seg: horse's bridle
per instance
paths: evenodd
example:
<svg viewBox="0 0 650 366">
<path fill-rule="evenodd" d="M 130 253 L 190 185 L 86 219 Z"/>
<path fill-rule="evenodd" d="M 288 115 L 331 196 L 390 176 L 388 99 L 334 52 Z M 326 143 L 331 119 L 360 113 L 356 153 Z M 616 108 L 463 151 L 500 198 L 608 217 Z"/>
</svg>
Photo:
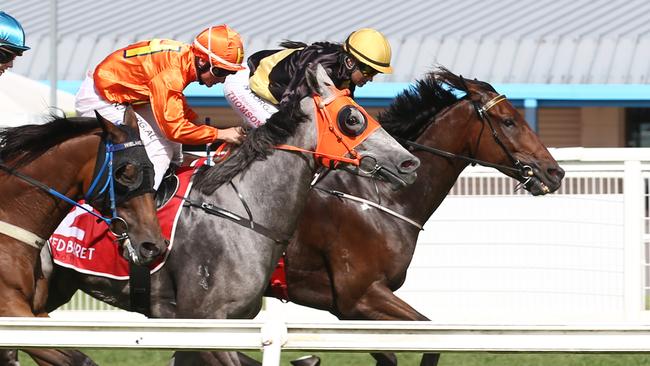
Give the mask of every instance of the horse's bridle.
<svg viewBox="0 0 650 366">
<path fill-rule="evenodd" d="M 534 174 L 532 167 L 528 165 L 523 165 L 520 160 L 514 157 L 513 155 L 501 140 L 489 117 L 488 111 L 499 103 L 503 101 L 507 100 L 506 95 L 500 94 L 490 100 L 482 106 L 469 98 L 469 89 L 466 96 L 470 99 L 478 115 L 482 122 L 486 122 L 490 128 L 494 141 L 498 144 L 513 164 L 514 168 L 518 171 L 522 178 L 527 180 L 524 184 L 527 184 Z M 483 123 L 474 151 L 478 151 L 483 129 L 485 128 Z"/>
<path fill-rule="evenodd" d="M 521 184 L 526 188 L 535 175 L 531 166 L 522 164 L 520 160 L 513 155 L 501 140 L 489 116 L 488 111 L 501 102 L 507 100 L 506 95 L 500 94 L 491 99 L 482 106 L 477 102 L 470 98 L 469 88 L 467 91 L 466 99 L 471 102 L 482 123 L 481 129 L 473 151 L 478 151 L 486 121 L 490 129 L 493 138 L 513 164 L 509 166 L 489 162 L 474 158 L 473 154 L 470 150 L 470 156 L 466 156 L 453 153 L 419 144 L 413 141 L 399 138 L 397 140 L 405 145 L 410 146 L 418 150 L 426 151 L 441 156 L 465 161 L 474 165 L 479 165 L 493 168 L 504 171 L 510 171 L 519 174 L 524 180 Z"/>
<path fill-rule="evenodd" d="M 109 226 L 113 221 L 119 221 L 128 229 L 125 220 L 120 217 L 117 212 L 117 205 L 133 197 L 148 193 L 153 192 L 153 177 L 144 173 L 145 168 L 149 166 L 153 168 L 152 163 L 144 156 L 136 156 L 136 159 L 129 159 L 125 154 L 128 149 L 144 145 L 138 138 L 121 144 L 117 144 L 107 141 L 99 146 L 95 171 L 93 180 L 83 199 L 87 202 L 102 202 L 104 206 L 102 211 L 107 208 L 111 211 L 112 218 L 95 215 L 99 219 L 106 222 Z M 116 178 L 114 173 L 127 164 L 136 166 L 139 174 L 135 182 L 125 185 Z M 111 231 L 119 240 L 126 239 L 123 234 L 118 234 Z"/>
<path fill-rule="evenodd" d="M 108 140 L 104 144 L 106 153 L 102 167 L 97 174 L 97 171 L 88 192 L 84 197 L 88 199 L 96 187 L 98 182 L 105 179 L 105 183 L 99 195 L 107 195 L 111 206 L 112 217 L 105 217 L 87 208 L 54 189 L 33 178 L 18 171 L 14 168 L 0 162 L 0 169 L 10 175 L 14 176 L 30 185 L 34 186 L 49 194 L 86 211 L 100 220 L 106 222 L 110 226 L 112 222 L 117 221 L 121 222 L 124 226 L 125 230 L 122 234 L 115 233 L 110 229 L 112 233 L 116 236 L 117 240 L 126 240 L 126 244 L 130 253 L 135 251 L 131 246 L 128 235 L 128 227 L 125 220 L 118 216 L 116 206 L 115 181 L 113 173 L 113 165 L 114 153 L 123 151 L 134 147 L 143 145 L 140 140 L 129 141 L 121 144 L 115 144 Z M 13 238 L 40 250 L 47 240 L 42 238 L 37 235 L 15 225 L 0 221 L 0 233 Z M 99 166 L 101 157 L 98 153 L 97 161 Z M 133 190 L 141 190 L 146 193 L 141 187 L 137 187 Z M 129 191 L 130 196 L 134 196 L 132 190 Z"/>
<path fill-rule="evenodd" d="M 341 131 L 331 115 L 332 112 L 329 107 L 335 102 L 339 103 L 339 98 L 346 98 L 350 104 L 358 107 L 361 112 L 363 110 L 349 97 L 350 93 L 349 89 L 338 89 L 331 86 L 332 95 L 324 99 L 318 94 L 312 95 L 318 120 L 323 120 L 317 125 L 318 139 L 316 150 L 313 151 L 290 145 L 284 144 L 275 146 L 276 149 L 298 152 L 313 155 L 318 163 L 330 168 L 334 168 L 337 163 L 345 163 L 359 166 L 361 161 L 358 153 L 354 148 L 362 141 L 350 141 L 349 137 Z M 363 131 L 366 136 L 380 126 L 377 122 L 373 121 L 373 127 Z M 324 144 L 326 148 L 335 148 L 333 152 L 325 151 L 321 150 Z M 329 144 L 323 142 L 325 138 L 330 139 Z M 321 123 L 325 124 L 325 128 L 319 125 Z M 365 122 L 370 125 L 370 120 Z M 347 153 L 350 157 L 345 156 Z"/>
</svg>

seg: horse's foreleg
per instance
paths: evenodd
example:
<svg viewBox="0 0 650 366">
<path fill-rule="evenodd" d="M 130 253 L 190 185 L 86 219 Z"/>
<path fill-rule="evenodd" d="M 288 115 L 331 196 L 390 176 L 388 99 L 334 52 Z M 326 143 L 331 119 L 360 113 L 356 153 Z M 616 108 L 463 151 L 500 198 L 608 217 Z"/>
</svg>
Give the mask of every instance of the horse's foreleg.
<svg viewBox="0 0 650 366">
<path fill-rule="evenodd" d="M 237 352 L 208 352 L 178 351 L 174 353 L 173 359 L 169 366 L 246 366 L 246 364 L 242 364 L 238 356 Z"/>
<path fill-rule="evenodd" d="M 375 282 L 367 288 L 365 292 L 361 295 L 343 293 L 343 291 L 337 291 L 338 298 L 337 303 L 337 309 L 340 313 L 341 317 L 350 320 L 385 320 L 428 321 L 429 319 L 398 297 L 386 286 L 383 283 Z"/>
<path fill-rule="evenodd" d="M 93 360 L 81 351 L 73 350 L 67 350 L 43 349 L 41 350 L 31 349 L 22 350 L 29 354 L 36 363 L 40 366 L 97 366 Z M 37 317 L 49 317 L 48 313 L 37 314 Z"/>
<path fill-rule="evenodd" d="M 428 321 L 428 318 L 414 309 L 407 303 L 398 297 L 386 286 L 382 283 L 376 282 L 355 302 L 353 306 L 342 306 L 338 308 L 341 313 L 341 318 L 352 320 L 398 320 L 421 321 Z M 377 361 L 377 366 L 392 366 L 397 365 L 397 360 L 394 354 L 380 353 L 373 353 L 372 355 Z M 436 353 L 429 353 L 423 355 L 420 366 L 437 366 L 440 354 Z M 345 296 L 340 296 L 340 298 L 350 298 Z"/>
<path fill-rule="evenodd" d="M 18 354 L 17 350 L 0 350 L 0 366 L 19 366 L 18 358 Z"/>
<path fill-rule="evenodd" d="M 73 350 L 38 349 L 23 349 L 23 351 L 29 355 L 39 366 L 97 366 L 90 358 L 81 352 Z"/>
<path fill-rule="evenodd" d="M 393 353 L 371 353 L 372 357 L 377 361 L 376 366 L 396 366 L 397 364 L 397 358 L 395 354 Z"/>
</svg>

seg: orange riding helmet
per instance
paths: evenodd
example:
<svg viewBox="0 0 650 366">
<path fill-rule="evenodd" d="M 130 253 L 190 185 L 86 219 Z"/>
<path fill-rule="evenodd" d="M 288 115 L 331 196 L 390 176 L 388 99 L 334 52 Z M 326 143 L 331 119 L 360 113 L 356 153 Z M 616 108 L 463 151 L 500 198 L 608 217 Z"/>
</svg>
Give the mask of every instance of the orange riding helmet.
<svg viewBox="0 0 650 366">
<path fill-rule="evenodd" d="M 225 24 L 207 28 L 197 35 L 192 44 L 194 50 L 197 56 L 209 62 L 211 66 L 233 71 L 241 70 L 245 68 L 242 64 L 244 56 L 243 46 L 241 38 L 239 34 Z"/>
</svg>

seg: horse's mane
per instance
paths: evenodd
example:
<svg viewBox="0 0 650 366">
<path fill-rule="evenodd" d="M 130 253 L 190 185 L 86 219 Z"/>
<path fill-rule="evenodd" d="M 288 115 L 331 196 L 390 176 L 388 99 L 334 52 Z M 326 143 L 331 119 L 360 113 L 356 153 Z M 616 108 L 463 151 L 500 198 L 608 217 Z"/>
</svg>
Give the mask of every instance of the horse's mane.
<svg viewBox="0 0 650 366">
<path fill-rule="evenodd" d="M 231 180 L 238 174 L 246 169 L 253 161 L 266 159 L 269 154 L 274 151 L 274 146 L 285 143 L 296 131 L 299 124 L 307 121 L 308 117 L 300 108 L 300 98 L 296 97 L 290 100 L 268 119 L 267 123 L 256 129 L 251 130 L 241 146 L 225 161 L 204 171 L 196 177 L 195 187 L 199 189 L 205 194 L 211 194 L 221 185 Z"/>
<path fill-rule="evenodd" d="M 293 49 L 304 48 L 309 46 L 308 44 L 300 41 L 286 40 L 285 40 L 278 44 L 280 45 L 278 46 L 289 49 Z M 339 43 L 328 42 L 322 41 L 318 41 L 320 42 L 315 42 L 311 44 L 314 45 L 323 47 L 327 48 L 340 45 Z"/>
<path fill-rule="evenodd" d="M 308 46 L 306 43 L 298 41 L 286 40 L 285 40 L 280 43 L 279 42 L 279 46 L 284 48 L 291 49 L 303 48 Z"/>
<path fill-rule="evenodd" d="M 31 162 L 46 152 L 53 147 L 62 143 L 72 138 L 83 135 L 99 128 L 100 126 L 96 118 L 84 117 L 69 117 L 50 116 L 51 120 L 45 124 L 37 125 L 27 125 L 0 129 L 0 161 L 4 162 L 11 161 L 14 167 L 19 167 Z"/>
<path fill-rule="evenodd" d="M 478 80 L 467 80 L 443 67 L 440 67 L 429 73 L 422 79 L 416 81 L 415 85 L 410 87 L 399 94 L 387 110 L 380 113 L 378 119 L 385 130 L 394 136 L 406 139 L 416 139 L 428 124 L 432 122 L 437 114 L 442 110 L 452 105 L 461 99 L 448 89 L 451 87 L 464 92 L 468 91 L 467 84 L 477 85 L 479 88 L 494 91 L 493 87 L 489 84 Z"/>
</svg>

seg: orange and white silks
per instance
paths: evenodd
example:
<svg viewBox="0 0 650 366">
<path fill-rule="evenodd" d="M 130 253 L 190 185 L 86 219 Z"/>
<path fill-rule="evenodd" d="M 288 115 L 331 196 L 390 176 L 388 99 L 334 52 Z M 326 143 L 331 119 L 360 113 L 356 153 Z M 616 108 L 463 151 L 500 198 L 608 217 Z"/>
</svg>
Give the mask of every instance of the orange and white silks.
<svg viewBox="0 0 650 366">
<path fill-rule="evenodd" d="M 361 143 L 381 125 L 350 97 L 350 92 L 348 89 L 340 90 L 332 86 L 333 94 L 331 97 L 324 100 L 318 95 L 314 95 L 313 98 L 316 108 L 316 112 L 318 127 L 318 138 L 316 150 L 312 151 L 289 145 L 279 145 L 275 147 L 279 149 L 302 152 L 313 154 L 316 160 L 322 165 L 328 168 L 334 168 L 341 162 L 356 165 L 360 165 L 360 158 L 354 148 Z M 356 108 L 365 116 L 367 125 L 364 130 L 360 134 L 353 136 L 343 133 L 335 121 L 337 115 L 345 106 L 352 106 Z"/>
<path fill-rule="evenodd" d="M 127 103 L 134 104 L 150 102 L 157 124 L 169 140 L 180 143 L 197 145 L 214 142 L 218 136 L 218 130 L 210 126 L 193 124 L 198 115 L 189 107 L 183 92 L 187 85 L 197 80 L 197 72 L 195 66 L 195 55 L 191 47 L 183 43 L 171 40 L 154 39 L 136 43 L 116 51 L 107 56 L 96 68 L 93 76 L 96 92 L 105 100 L 112 103 Z"/>
</svg>

